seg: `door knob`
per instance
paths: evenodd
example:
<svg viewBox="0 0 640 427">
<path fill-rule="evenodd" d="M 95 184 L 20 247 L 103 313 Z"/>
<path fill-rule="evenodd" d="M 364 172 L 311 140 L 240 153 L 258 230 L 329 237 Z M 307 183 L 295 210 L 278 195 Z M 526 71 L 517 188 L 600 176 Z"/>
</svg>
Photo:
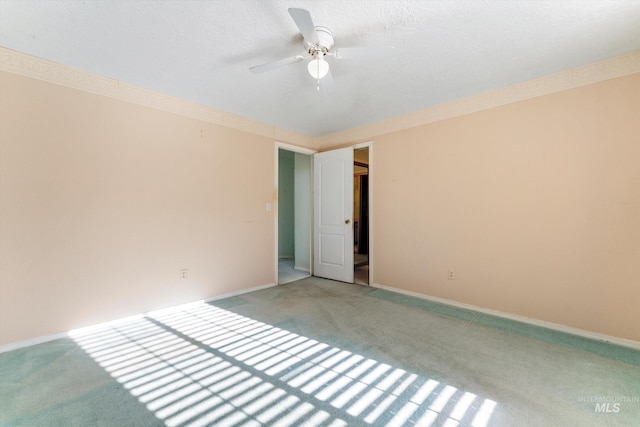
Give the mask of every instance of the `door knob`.
<svg viewBox="0 0 640 427">
<path fill-rule="evenodd" d="M 350 224 L 351 220 L 350 219 L 346 219 L 345 222 L 345 224 Z"/>
</svg>

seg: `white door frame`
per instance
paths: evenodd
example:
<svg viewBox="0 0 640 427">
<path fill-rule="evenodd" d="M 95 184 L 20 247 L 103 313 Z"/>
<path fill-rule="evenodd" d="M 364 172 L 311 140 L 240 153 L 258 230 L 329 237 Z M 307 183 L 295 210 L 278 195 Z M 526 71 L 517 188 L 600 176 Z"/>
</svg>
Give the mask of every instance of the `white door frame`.
<svg viewBox="0 0 640 427">
<path fill-rule="evenodd" d="M 369 233 L 368 262 L 369 266 L 368 283 L 369 287 L 374 283 L 373 278 L 374 263 L 373 262 L 373 246 L 372 242 L 374 242 L 373 236 L 374 212 L 372 208 L 373 204 L 373 185 L 374 185 L 372 177 L 373 165 L 373 141 L 368 141 L 353 145 L 353 150 L 365 148 L 368 148 L 369 152 L 368 165 L 368 187 L 368 199 L 369 207 L 368 211 L 369 215 Z"/>
<path fill-rule="evenodd" d="M 275 143 L 274 156 L 275 160 L 274 187 L 275 189 L 273 198 L 274 202 L 272 205 L 273 209 L 274 225 L 274 255 L 275 279 L 274 284 L 279 285 L 279 258 L 278 253 L 279 229 L 278 225 L 279 205 L 279 150 L 282 149 L 311 156 L 318 151 L 306 148 L 285 143 L 276 141 Z M 310 274 L 313 275 L 313 227 L 311 227 L 310 246 Z M 311 187 L 308 191 L 312 192 L 313 180 L 313 162 L 312 160 L 310 165 L 311 179 Z M 313 209 L 311 209 L 311 214 L 313 213 Z"/>
</svg>

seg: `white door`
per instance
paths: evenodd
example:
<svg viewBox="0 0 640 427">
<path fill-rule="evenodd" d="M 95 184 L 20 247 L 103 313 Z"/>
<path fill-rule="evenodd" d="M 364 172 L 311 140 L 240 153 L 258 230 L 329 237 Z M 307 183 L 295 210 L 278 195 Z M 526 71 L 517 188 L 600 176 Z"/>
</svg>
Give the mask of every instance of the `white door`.
<svg viewBox="0 0 640 427">
<path fill-rule="evenodd" d="M 352 227 L 353 219 L 353 148 L 346 148 L 314 154 L 314 275 L 344 282 L 353 283 L 354 279 L 353 252 L 353 231 Z"/>
</svg>

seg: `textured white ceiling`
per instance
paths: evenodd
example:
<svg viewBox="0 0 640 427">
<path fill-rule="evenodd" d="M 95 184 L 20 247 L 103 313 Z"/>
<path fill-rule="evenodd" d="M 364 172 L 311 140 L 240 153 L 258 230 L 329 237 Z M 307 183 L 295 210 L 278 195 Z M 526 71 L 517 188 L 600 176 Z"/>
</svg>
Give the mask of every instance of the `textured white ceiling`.
<svg viewBox="0 0 640 427">
<path fill-rule="evenodd" d="M 0 0 L 0 45 L 15 50 L 278 126 L 317 137 L 418 110 L 461 98 L 640 49 L 640 0 L 548 1 L 348 0 L 298 1 L 275 0 L 147 1 L 143 0 L 29 1 Z M 315 24 L 331 28 L 337 47 L 395 45 L 397 58 L 389 61 L 329 60 L 335 82 L 335 92 L 328 96 L 318 93 L 304 63 L 294 64 L 263 74 L 251 74 L 248 67 L 304 53 L 301 37 L 287 10 L 290 6 L 309 9 Z"/>
</svg>

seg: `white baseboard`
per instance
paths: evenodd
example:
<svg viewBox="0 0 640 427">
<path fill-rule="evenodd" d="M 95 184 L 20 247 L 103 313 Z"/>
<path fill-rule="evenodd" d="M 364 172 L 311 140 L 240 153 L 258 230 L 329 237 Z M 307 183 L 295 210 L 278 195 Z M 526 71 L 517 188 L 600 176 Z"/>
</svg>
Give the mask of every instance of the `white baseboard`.
<svg viewBox="0 0 640 427">
<path fill-rule="evenodd" d="M 34 338 L 27 340 L 0 346 L 0 353 L 7 352 L 40 344 L 63 338 L 68 338 L 70 331 Z M 276 286 L 275 282 L 228 293 L 205 299 L 200 301 L 208 302 L 227 298 L 260 290 Z M 114 321 L 103 322 L 97 325 L 93 325 L 81 328 L 82 329 L 87 329 L 100 326 L 108 323 L 121 321 L 127 319 L 143 316 L 145 314 L 129 316 L 123 319 L 117 319 Z M 178 304 L 181 306 L 196 303 L 194 302 L 190 303 Z M 162 309 L 150 311 L 149 313 L 159 311 L 163 310 Z"/>
<path fill-rule="evenodd" d="M 386 290 L 418 298 L 452 306 L 482 313 L 507 319 L 529 324 L 575 335 L 599 341 L 603 341 L 609 343 L 640 350 L 640 342 L 599 333 L 582 329 L 540 320 L 523 316 L 480 307 L 468 304 L 415 292 L 375 283 L 370 286 L 377 288 Z"/>
<path fill-rule="evenodd" d="M 254 287 L 250 288 L 232 292 L 205 299 L 204 302 L 209 302 L 219 300 L 236 296 L 248 293 L 265 289 L 277 286 L 277 284 L 273 283 L 261 285 Z"/>
<path fill-rule="evenodd" d="M 294 266 L 294 270 L 303 272 L 308 273 L 310 273 L 310 268 L 306 267 Z"/>
<path fill-rule="evenodd" d="M 50 335 L 38 337 L 20 342 L 12 343 L 0 346 L 0 353 L 8 352 L 22 348 L 28 347 L 68 337 L 68 332 L 61 333 Z"/>
</svg>

